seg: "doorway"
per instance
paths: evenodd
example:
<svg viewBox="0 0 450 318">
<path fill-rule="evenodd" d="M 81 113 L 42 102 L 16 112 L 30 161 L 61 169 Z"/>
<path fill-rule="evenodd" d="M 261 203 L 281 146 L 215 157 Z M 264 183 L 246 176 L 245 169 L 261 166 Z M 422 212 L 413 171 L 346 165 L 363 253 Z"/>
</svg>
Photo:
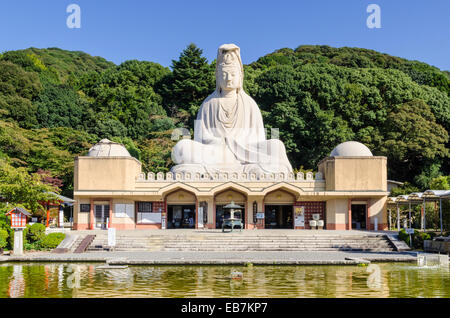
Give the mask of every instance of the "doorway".
<svg viewBox="0 0 450 318">
<path fill-rule="evenodd" d="M 195 205 L 168 205 L 167 224 L 167 229 L 188 228 L 195 228 L 196 216 L 195 209 Z"/>
<path fill-rule="evenodd" d="M 293 229 L 293 205 L 265 205 L 265 229 Z"/>
<path fill-rule="evenodd" d="M 351 207 L 351 213 L 352 229 L 360 230 L 362 229 L 366 229 L 366 215 L 367 211 L 366 204 L 352 204 Z"/>
<path fill-rule="evenodd" d="M 95 210 L 95 228 L 100 229 L 107 229 L 110 215 L 109 214 L 110 206 L 108 205 L 101 205 L 97 204 L 94 206 Z"/>
</svg>

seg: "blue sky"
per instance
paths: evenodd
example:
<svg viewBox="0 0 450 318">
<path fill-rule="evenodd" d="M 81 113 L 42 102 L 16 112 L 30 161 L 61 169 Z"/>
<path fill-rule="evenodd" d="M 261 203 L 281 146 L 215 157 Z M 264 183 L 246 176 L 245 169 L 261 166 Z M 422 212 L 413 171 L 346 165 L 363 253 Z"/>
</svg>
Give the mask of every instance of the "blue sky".
<svg viewBox="0 0 450 318">
<path fill-rule="evenodd" d="M 448 16 L 450 9 L 450 1 L 446 0 L 382 0 L 316 0 L 312 1 L 294 0 L 228 0 L 222 1 L 190 0 L 121 0 L 0 0 L 0 51 L 21 49 L 33 46 L 38 48 L 59 47 L 63 49 L 84 51 L 92 55 L 101 56 L 117 64 L 130 59 L 149 60 L 170 67 L 172 59 L 177 59 L 181 51 L 191 42 L 202 48 L 209 61 L 215 58 L 217 47 L 224 43 L 234 43 L 240 46 L 243 62 L 247 64 L 266 54 L 283 47 L 295 48 L 305 44 L 317 44 L 338 47 L 346 46 L 367 48 L 413 60 L 420 60 L 445 70 L 450 70 L 450 24 Z M 69 29 L 66 25 L 66 7 L 73 2 L 81 7 L 81 29 Z M 366 25 L 366 20 L 369 15 L 366 11 L 367 6 L 373 3 L 381 7 L 381 29 L 369 29 Z"/>
</svg>

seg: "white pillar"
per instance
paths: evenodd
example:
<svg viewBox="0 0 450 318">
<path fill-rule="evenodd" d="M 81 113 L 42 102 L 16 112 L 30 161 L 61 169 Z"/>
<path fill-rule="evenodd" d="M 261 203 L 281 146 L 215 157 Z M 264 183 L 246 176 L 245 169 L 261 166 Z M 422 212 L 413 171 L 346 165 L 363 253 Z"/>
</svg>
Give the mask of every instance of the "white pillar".
<svg viewBox="0 0 450 318">
<path fill-rule="evenodd" d="M 412 228 L 411 212 L 411 202 L 409 202 L 409 228 Z"/>
<path fill-rule="evenodd" d="M 14 245 L 13 254 L 17 256 L 23 255 L 23 229 L 15 229 L 14 232 Z"/>
<path fill-rule="evenodd" d="M 59 207 L 58 222 L 59 224 L 58 225 L 59 227 L 63 227 L 64 225 L 64 211 L 62 206 Z"/>
<path fill-rule="evenodd" d="M 425 197 L 423 200 L 423 230 L 427 229 L 426 228 L 426 206 Z"/>
<path fill-rule="evenodd" d="M 398 203 L 397 205 L 397 230 L 400 231 L 400 215 Z"/>
</svg>

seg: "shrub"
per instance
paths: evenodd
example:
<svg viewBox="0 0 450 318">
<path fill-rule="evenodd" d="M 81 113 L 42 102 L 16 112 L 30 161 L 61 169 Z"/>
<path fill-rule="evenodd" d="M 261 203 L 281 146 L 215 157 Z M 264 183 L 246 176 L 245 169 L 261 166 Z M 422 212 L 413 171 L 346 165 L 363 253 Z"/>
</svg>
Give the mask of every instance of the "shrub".
<svg viewBox="0 0 450 318">
<path fill-rule="evenodd" d="M 433 237 L 429 234 L 431 233 L 419 232 L 418 230 L 414 230 L 414 234 L 410 234 L 413 242 L 413 248 L 416 249 L 423 249 L 424 240 L 431 240 L 432 238 Z M 404 241 L 410 246 L 410 238 L 409 234 L 406 233 L 405 229 L 402 229 L 399 233 L 399 239 L 400 239 Z"/>
<path fill-rule="evenodd" d="M 9 236 L 8 231 L 4 229 L 0 229 L 0 251 L 1 251 L 6 247 L 8 242 L 7 240 Z"/>
<path fill-rule="evenodd" d="M 28 238 L 30 243 L 31 243 L 42 240 L 45 236 L 45 225 L 44 225 L 40 223 L 36 223 L 32 225 L 27 229 L 27 240 Z"/>
<path fill-rule="evenodd" d="M 51 233 L 47 235 L 39 242 L 39 246 L 44 249 L 53 249 L 57 247 L 65 237 L 67 235 L 63 233 Z"/>
<path fill-rule="evenodd" d="M 423 249 L 423 245 L 425 240 L 431 240 L 431 236 L 427 233 L 423 232 L 421 232 L 416 235 L 416 233 L 415 233 L 413 241 L 414 248 L 419 249 Z"/>
<path fill-rule="evenodd" d="M 40 249 L 38 245 L 39 241 L 37 242 L 32 243 L 24 242 L 24 250 L 38 250 Z"/>
</svg>

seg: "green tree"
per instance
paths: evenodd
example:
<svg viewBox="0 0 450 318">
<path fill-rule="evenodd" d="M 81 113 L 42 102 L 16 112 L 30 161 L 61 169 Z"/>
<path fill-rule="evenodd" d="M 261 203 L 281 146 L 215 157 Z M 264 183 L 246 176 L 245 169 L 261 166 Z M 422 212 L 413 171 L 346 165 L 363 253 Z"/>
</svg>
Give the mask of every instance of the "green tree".
<svg viewBox="0 0 450 318">
<path fill-rule="evenodd" d="M 429 182 L 430 189 L 439 190 L 450 190 L 450 176 L 440 176 L 435 178 L 434 178 Z"/>
<path fill-rule="evenodd" d="M 172 60 L 172 74 L 165 79 L 163 94 L 165 107 L 166 111 L 173 117 L 177 117 L 182 123 L 187 124 L 193 127 L 193 122 L 202 102 L 214 89 L 215 78 L 214 75 L 214 65 L 209 65 L 206 58 L 202 56 L 203 51 L 191 42 L 187 47 L 180 55 L 179 60 Z"/>
<path fill-rule="evenodd" d="M 40 202 L 53 199 L 53 196 L 48 193 L 48 192 L 56 190 L 52 187 L 41 182 L 41 177 L 36 174 L 30 174 L 23 168 L 15 168 L 10 165 L 4 160 L 0 158 L 0 192 L 5 201 L 9 202 L 12 206 L 18 204 L 22 205 L 30 211 L 35 212 L 40 209 L 42 209 Z"/>
<path fill-rule="evenodd" d="M 380 150 L 387 155 L 390 162 L 391 172 L 403 180 L 408 180 L 408 175 L 419 175 L 426 166 L 431 162 L 444 159 L 448 157 L 448 149 L 444 146 L 448 141 L 448 133 L 442 126 L 436 123 L 435 118 L 429 106 L 421 100 L 414 100 L 398 106 L 396 111 L 391 112 L 388 116 L 385 125 L 385 141 Z M 420 185 L 426 187 L 426 183 Z"/>
<path fill-rule="evenodd" d="M 91 107 L 86 116 L 88 123 L 94 123 L 87 129 L 101 138 L 123 137 L 127 136 L 133 139 L 145 139 L 156 126 L 154 124 L 160 116 L 165 117 L 166 113 L 162 107 L 162 98 L 155 92 L 154 87 L 168 71 L 168 70 L 157 64 L 148 62 L 128 61 L 117 67 L 108 69 L 100 74 L 90 73 L 86 75 L 89 86 L 80 85 L 80 89 L 86 94 L 86 98 L 92 101 Z"/>
<path fill-rule="evenodd" d="M 36 116 L 40 127 L 69 127 L 83 129 L 83 115 L 87 111 L 88 103 L 82 99 L 74 89 L 66 85 L 57 85 L 47 84 L 44 89 L 36 100 L 37 110 Z"/>
</svg>

